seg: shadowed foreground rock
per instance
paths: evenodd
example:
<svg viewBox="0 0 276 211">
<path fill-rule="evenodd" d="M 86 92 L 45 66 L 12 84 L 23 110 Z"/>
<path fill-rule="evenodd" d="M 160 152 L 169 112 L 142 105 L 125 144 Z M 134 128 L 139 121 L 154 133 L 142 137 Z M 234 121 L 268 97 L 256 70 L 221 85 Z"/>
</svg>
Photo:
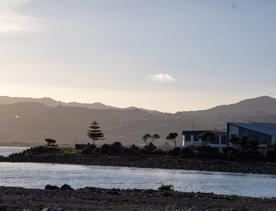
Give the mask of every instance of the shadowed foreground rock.
<svg viewBox="0 0 276 211">
<path fill-rule="evenodd" d="M 87 188 L 76 190 L 48 190 L 28 189 L 8 187 L 0 187 L 0 210 L 35 210 L 116 210 L 156 210 L 160 211 L 164 210 L 186 210 L 189 208 L 196 207 L 195 211 L 210 210 L 214 211 L 219 210 L 257 210 L 255 211 L 264 210 L 276 210 L 276 199 L 261 199 L 231 196 L 220 196 L 212 194 L 200 193 L 184 193 L 171 191 L 165 192 L 149 190 L 123 190 L 113 189 L 111 190 L 95 188 Z"/>
</svg>

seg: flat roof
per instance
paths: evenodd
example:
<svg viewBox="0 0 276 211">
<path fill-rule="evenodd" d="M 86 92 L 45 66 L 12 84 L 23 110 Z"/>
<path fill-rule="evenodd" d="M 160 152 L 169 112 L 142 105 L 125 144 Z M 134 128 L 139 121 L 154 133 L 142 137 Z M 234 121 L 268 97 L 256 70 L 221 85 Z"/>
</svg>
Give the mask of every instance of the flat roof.
<svg viewBox="0 0 276 211">
<path fill-rule="evenodd" d="M 217 134 L 226 134 L 227 132 L 223 130 L 184 130 L 183 132 L 182 130 L 182 135 L 189 134 L 201 134 L 207 132 L 209 132 Z"/>
<path fill-rule="evenodd" d="M 276 136 L 276 123 L 265 123 L 261 122 L 243 123 L 233 122 L 229 122 L 229 124 L 244 128 L 255 131 L 266 134 L 273 136 Z"/>
</svg>

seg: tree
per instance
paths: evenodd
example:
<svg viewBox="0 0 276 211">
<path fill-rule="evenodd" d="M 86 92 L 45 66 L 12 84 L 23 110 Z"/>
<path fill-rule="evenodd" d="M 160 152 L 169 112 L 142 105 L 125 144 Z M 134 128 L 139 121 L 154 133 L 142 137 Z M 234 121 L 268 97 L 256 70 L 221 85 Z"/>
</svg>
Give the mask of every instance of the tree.
<svg viewBox="0 0 276 211">
<path fill-rule="evenodd" d="M 234 145 L 237 152 L 236 155 L 237 153 L 236 157 L 243 160 L 261 160 L 264 158 L 258 149 L 259 142 L 255 140 L 249 140 L 247 136 L 242 136 L 244 137 L 234 137 L 230 139 L 231 144 L 233 144 Z"/>
<path fill-rule="evenodd" d="M 100 129 L 100 126 L 98 122 L 94 121 L 95 122 L 92 122 L 90 127 L 89 128 L 88 133 L 87 133 L 89 138 L 92 139 L 94 145 L 96 141 L 100 140 L 104 140 L 104 135 Z"/>
<path fill-rule="evenodd" d="M 150 142 L 148 145 L 144 146 L 144 150 L 146 153 L 150 153 L 154 152 L 157 148 L 154 144 Z"/>
<path fill-rule="evenodd" d="M 270 161 L 275 162 L 276 160 L 276 144 L 272 144 L 274 145 L 268 145 L 266 157 L 267 160 Z"/>
<path fill-rule="evenodd" d="M 165 138 L 168 140 L 169 140 L 174 143 L 174 144 L 176 148 L 176 138 L 178 137 L 178 133 L 174 132 L 175 133 L 169 133 L 169 135 Z"/>
<path fill-rule="evenodd" d="M 206 146 L 212 142 L 215 138 L 215 134 L 212 132 L 206 132 L 202 133 L 199 137 L 201 140 L 203 145 Z"/>
<path fill-rule="evenodd" d="M 56 142 L 57 144 L 56 140 L 50 138 L 46 138 L 45 140 L 46 144 L 48 147 L 51 146 L 57 146 Z"/>
<path fill-rule="evenodd" d="M 142 139 L 143 139 L 143 140 L 145 143 L 146 146 L 148 142 L 148 139 L 152 137 L 150 134 L 145 134 Z"/>
<path fill-rule="evenodd" d="M 234 137 L 230 137 L 232 138 L 229 140 L 231 144 L 237 148 L 238 148 L 240 143 L 240 139 L 236 136 L 232 136 Z"/>
<path fill-rule="evenodd" d="M 160 138 L 159 134 L 155 134 L 151 137 L 152 141 L 153 142 L 158 139 L 160 139 Z"/>
<path fill-rule="evenodd" d="M 254 141 L 250 141 L 247 136 L 242 136 L 244 137 L 232 137 L 230 140 L 231 144 L 233 145 L 240 150 L 245 151 L 254 151 L 258 150 L 258 145 L 259 145 L 258 141 L 252 140 Z"/>
<path fill-rule="evenodd" d="M 258 141 L 254 140 L 251 140 L 251 142 L 247 136 L 244 136 L 240 138 L 240 142 L 241 150 L 249 152 L 250 151 L 257 151 L 258 149 L 258 145 L 259 145 Z"/>
</svg>

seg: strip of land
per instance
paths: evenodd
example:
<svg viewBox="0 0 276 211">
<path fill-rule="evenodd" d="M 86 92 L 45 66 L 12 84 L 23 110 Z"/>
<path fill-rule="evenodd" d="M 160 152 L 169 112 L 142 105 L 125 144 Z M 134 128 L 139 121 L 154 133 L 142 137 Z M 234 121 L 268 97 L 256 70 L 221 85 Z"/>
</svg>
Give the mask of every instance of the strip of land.
<svg viewBox="0 0 276 211">
<path fill-rule="evenodd" d="M 134 151 L 122 151 L 129 148 L 121 148 L 124 150 L 108 151 L 103 151 L 104 146 L 100 149 L 95 147 L 91 148 L 95 151 L 81 151 L 72 150 L 71 148 L 48 147 L 42 146 L 28 149 L 21 153 L 13 154 L 8 157 L 0 157 L 0 162 L 28 162 L 47 163 L 70 164 L 89 165 L 112 166 L 147 168 L 174 169 L 205 171 L 241 173 L 264 174 L 276 175 L 276 162 L 260 161 L 241 161 L 224 159 L 223 157 L 219 158 L 203 158 L 205 157 L 189 158 L 179 155 L 175 155 L 163 154 L 156 154 L 145 152 L 141 150 L 133 152 Z"/>
<path fill-rule="evenodd" d="M 51 190 L 29 189 L 10 187 L 0 187 L 0 210 L 31 210 L 33 211 L 46 209 L 50 210 L 56 208 L 62 208 L 65 210 L 131 210 L 186 210 L 193 207 L 198 211 L 205 210 L 210 210 L 214 211 L 219 210 L 248 210 L 252 211 L 267 210 L 276 210 L 276 199 L 261 199 L 245 197 L 231 196 L 217 195 L 205 193 L 187 193 L 172 191 L 138 190 L 98 189 L 100 188 L 85 188 L 77 190 Z"/>
<path fill-rule="evenodd" d="M 263 162 L 249 161 L 230 161 L 215 159 L 197 159 L 185 158 L 166 156 L 126 156 L 104 155 L 92 155 L 88 156 L 80 155 L 69 155 L 65 156 L 56 154 L 55 155 L 51 154 L 45 154 L 41 155 L 29 156 L 24 156 L 20 155 L 7 158 L 0 158 L 0 162 L 26 162 L 49 163 L 69 164 L 90 165 L 113 166 L 131 167 L 148 168 L 173 169 L 193 170 L 204 171 L 228 172 L 237 173 L 241 173 L 264 174 L 276 175 L 276 163 Z"/>
</svg>

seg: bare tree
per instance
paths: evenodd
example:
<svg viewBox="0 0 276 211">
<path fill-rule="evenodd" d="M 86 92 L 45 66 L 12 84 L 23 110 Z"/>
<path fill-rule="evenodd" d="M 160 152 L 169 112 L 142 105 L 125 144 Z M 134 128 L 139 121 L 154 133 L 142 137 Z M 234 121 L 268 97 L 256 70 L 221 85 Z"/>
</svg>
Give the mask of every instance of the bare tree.
<svg viewBox="0 0 276 211">
<path fill-rule="evenodd" d="M 146 146 L 148 143 L 148 139 L 152 138 L 153 137 L 149 134 L 145 134 L 142 139 L 143 139 L 143 140 Z"/>
<path fill-rule="evenodd" d="M 153 136 L 152 134 L 151 140 L 152 138 L 152 142 L 153 142 L 158 139 L 160 139 L 160 135 L 158 134 L 154 134 Z"/>
<path fill-rule="evenodd" d="M 50 138 L 46 138 L 45 140 L 46 144 L 48 147 L 53 146 L 51 147 L 56 146 L 57 146 L 56 142 L 57 144 L 56 140 Z"/>
<path fill-rule="evenodd" d="M 168 140 L 169 140 L 174 143 L 174 144 L 176 148 L 176 138 L 178 137 L 178 133 L 174 132 L 175 133 L 169 133 L 169 135 L 165 138 Z"/>
</svg>

